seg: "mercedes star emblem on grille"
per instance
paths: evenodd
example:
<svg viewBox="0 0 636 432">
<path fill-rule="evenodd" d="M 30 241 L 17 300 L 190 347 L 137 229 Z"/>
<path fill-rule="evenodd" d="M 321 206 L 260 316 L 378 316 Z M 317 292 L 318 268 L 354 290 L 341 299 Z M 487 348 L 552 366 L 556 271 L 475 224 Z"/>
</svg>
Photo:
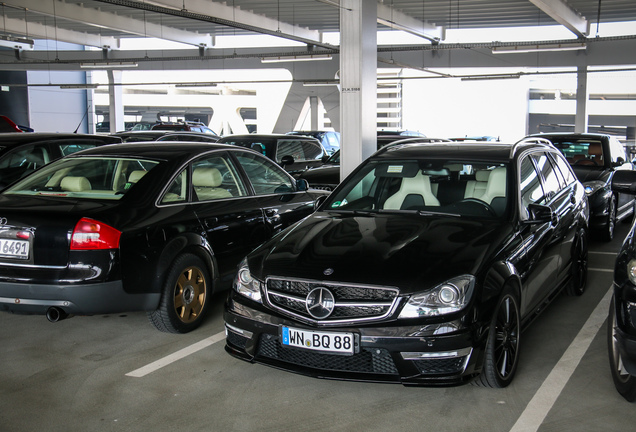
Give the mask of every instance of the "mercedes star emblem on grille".
<svg viewBox="0 0 636 432">
<path fill-rule="evenodd" d="M 306 298 L 306 307 L 308 312 L 313 318 L 320 319 L 326 318 L 333 312 L 335 305 L 335 299 L 332 293 L 326 288 L 322 287 L 318 287 L 309 292 Z"/>
</svg>

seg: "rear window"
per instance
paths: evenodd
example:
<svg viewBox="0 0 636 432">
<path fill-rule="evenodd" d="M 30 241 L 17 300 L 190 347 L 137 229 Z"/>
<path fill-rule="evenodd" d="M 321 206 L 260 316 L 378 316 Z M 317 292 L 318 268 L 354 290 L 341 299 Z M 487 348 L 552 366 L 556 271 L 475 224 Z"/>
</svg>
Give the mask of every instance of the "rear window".
<svg viewBox="0 0 636 432">
<path fill-rule="evenodd" d="M 157 166 L 159 162 L 143 159 L 107 157 L 76 157 L 58 160 L 52 163 L 2 192 L 8 195 L 48 196 L 118 200 L 137 184 L 150 170 Z"/>
</svg>

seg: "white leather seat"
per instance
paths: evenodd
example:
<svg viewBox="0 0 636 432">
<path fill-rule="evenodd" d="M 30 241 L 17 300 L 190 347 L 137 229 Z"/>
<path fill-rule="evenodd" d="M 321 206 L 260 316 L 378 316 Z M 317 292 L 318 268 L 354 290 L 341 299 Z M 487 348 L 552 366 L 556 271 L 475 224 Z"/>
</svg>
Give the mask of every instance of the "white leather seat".
<svg viewBox="0 0 636 432">
<path fill-rule="evenodd" d="M 489 177 L 485 193 L 478 199 L 480 199 L 488 204 L 492 205 L 495 198 L 506 198 L 506 168 L 502 167 L 499 167 L 492 170 Z"/>
<path fill-rule="evenodd" d="M 148 171 L 140 170 L 135 170 L 130 173 L 128 178 L 128 182 L 131 183 L 137 183 L 147 172 Z"/>
<path fill-rule="evenodd" d="M 194 170 L 192 180 L 195 191 L 199 200 L 205 200 L 219 198 L 232 197 L 232 194 L 228 191 L 219 187 L 222 183 L 222 176 L 219 170 L 215 168 L 205 167 L 199 167 Z"/>
<path fill-rule="evenodd" d="M 90 190 L 92 189 L 90 181 L 86 177 L 69 176 L 62 178 L 60 185 L 61 189 L 65 191 L 74 192 L 78 192 Z"/>
<path fill-rule="evenodd" d="M 475 180 L 468 180 L 466 186 L 464 198 L 481 198 L 486 190 L 491 171 L 489 170 L 478 170 L 475 174 Z"/>
<path fill-rule="evenodd" d="M 423 205 L 428 206 L 439 206 L 440 204 L 438 200 L 434 195 L 431 188 L 430 177 L 419 172 L 413 177 L 404 177 L 401 182 L 400 189 L 386 200 L 383 207 L 385 209 L 403 209 L 405 203 L 407 199 L 419 202 Z"/>
</svg>

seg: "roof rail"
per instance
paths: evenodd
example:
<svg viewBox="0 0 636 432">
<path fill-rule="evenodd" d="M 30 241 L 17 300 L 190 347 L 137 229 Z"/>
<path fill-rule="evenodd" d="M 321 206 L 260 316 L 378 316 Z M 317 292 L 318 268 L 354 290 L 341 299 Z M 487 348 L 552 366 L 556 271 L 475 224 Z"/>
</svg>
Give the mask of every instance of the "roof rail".
<svg viewBox="0 0 636 432">
<path fill-rule="evenodd" d="M 546 138 L 536 137 L 527 137 L 520 140 L 515 143 L 515 146 L 519 144 L 533 143 L 538 144 L 553 145 L 553 144 L 550 140 Z"/>
</svg>

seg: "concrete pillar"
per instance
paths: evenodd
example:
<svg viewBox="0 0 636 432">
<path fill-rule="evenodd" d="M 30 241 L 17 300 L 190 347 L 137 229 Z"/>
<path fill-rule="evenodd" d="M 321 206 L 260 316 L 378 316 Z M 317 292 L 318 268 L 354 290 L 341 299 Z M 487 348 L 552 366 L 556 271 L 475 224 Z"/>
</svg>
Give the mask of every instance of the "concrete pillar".
<svg viewBox="0 0 636 432">
<path fill-rule="evenodd" d="M 587 104 L 589 97 L 589 92 L 587 82 L 588 75 L 587 72 L 587 66 L 579 66 L 577 69 L 577 83 L 576 102 L 575 125 L 575 132 L 580 133 L 586 133 L 588 130 L 588 123 Z"/>
<path fill-rule="evenodd" d="M 124 111 L 122 98 L 123 90 L 122 86 L 117 84 L 121 84 L 122 80 L 122 70 L 109 70 L 107 72 L 109 83 L 109 112 L 110 132 L 113 133 L 125 130 L 124 115 Z"/>
<path fill-rule="evenodd" d="M 340 0 L 340 75 L 341 93 L 340 128 L 341 136 L 340 173 L 342 179 L 347 175 L 365 159 L 376 151 L 377 141 L 377 24 L 377 2 L 366 0 Z"/>
</svg>

